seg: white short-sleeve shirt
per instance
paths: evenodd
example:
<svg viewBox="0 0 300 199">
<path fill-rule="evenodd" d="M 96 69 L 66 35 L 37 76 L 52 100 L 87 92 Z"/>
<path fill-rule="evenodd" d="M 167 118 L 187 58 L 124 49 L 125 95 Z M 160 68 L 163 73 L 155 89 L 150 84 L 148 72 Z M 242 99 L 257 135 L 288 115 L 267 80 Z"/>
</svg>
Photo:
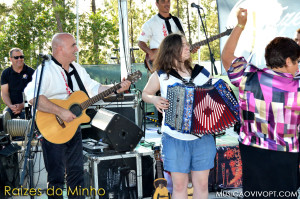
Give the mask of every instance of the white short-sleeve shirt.
<svg viewBox="0 0 300 199">
<path fill-rule="evenodd" d="M 165 20 L 159 17 L 158 14 L 156 14 L 144 24 L 142 28 L 142 32 L 139 37 L 138 40 L 146 43 L 149 41 L 150 43 L 149 45 L 150 49 L 157 49 L 162 41 L 168 34 L 167 27 L 165 23 Z M 169 20 L 169 24 L 170 22 L 172 32 L 175 33 L 180 33 L 180 31 L 172 18 L 170 19 Z M 180 18 L 179 20 L 181 25 L 182 25 Z"/>
<path fill-rule="evenodd" d="M 69 94 L 67 90 L 67 84 L 66 86 L 67 77 L 63 68 L 52 60 L 50 60 L 45 62 L 44 71 L 42 77 L 40 93 L 38 94 L 46 96 L 49 99 L 64 99 L 68 98 Z M 79 75 L 84 86 L 90 97 L 94 96 L 94 95 L 98 94 L 98 90 L 101 84 L 94 80 L 90 78 L 90 76 L 82 66 L 74 62 L 71 62 L 76 69 Z M 28 84 L 24 91 L 25 94 L 28 101 L 36 97 L 37 89 L 39 83 L 41 71 L 41 64 L 35 71 L 32 77 L 32 81 Z M 73 91 L 77 91 L 80 90 L 74 75 L 71 76 L 73 87 Z M 73 70 L 70 66 L 70 72 Z"/>
</svg>

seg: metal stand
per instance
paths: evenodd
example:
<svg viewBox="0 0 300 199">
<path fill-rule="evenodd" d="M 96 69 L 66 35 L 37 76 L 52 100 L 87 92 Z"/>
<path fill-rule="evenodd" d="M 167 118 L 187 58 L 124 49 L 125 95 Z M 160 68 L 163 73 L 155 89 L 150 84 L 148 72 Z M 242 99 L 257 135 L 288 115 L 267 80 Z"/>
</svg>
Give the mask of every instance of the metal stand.
<svg viewBox="0 0 300 199">
<path fill-rule="evenodd" d="M 218 75 L 217 69 L 216 69 L 214 56 L 211 50 L 209 42 L 205 28 L 202 18 L 201 14 L 200 13 L 200 9 L 201 8 L 197 7 L 198 13 L 199 16 L 202 24 L 203 32 L 204 32 L 208 47 L 210 55 L 211 65 L 211 70 L 213 76 L 215 71 L 215 75 Z"/>
<path fill-rule="evenodd" d="M 218 163 L 217 164 L 217 159 L 215 156 L 214 163 L 213 176 L 212 180 L 213 178 L 212 183 L 212 190 L 213 192 L 217 192 L 218 190 L 218 193 L 221 189 L 221 187 L 217 185 L 217 171 L 215 167 L 216 167 Z M 214 139 L 214 140 L 216 144 L 216 136 L 215 134 L 213 135 Z"/>
<path fill-rule="evenodd" d="M 121 177 L 119 187 L 119 193 L 118 198 L 123 199 L 137 199 L 137 195 L 134 189 L 135 188 L 129 187 L 129 180 L 128 175 L 130 171 L 130 168 L 125 166 L 125 167 L 120 168 Z"/>
<path fill-rule="evenodd" d="M 200 6 L 196 7 L 198 11 L 199 18 L 200 18 L 203 30 L 203 32 L 204 32 L 208 47 L 210 54 L 211 66 L 211 70 L 213 76 L 215 71 L 215 75 L 219 74 L 218 73 L 215 65 L 215 61 L 214 56 L 211 50 L 209 42 L 206 31 L 203 21 L 200 11 L 200 7 L 198 7 Z M 212 187 L 212 191 L 218 191 L 220 190 L 220 186 L 219 188 L 216 181 L 217 172 L 216 174 L 216 169 L 214 169 L 214 174 Z M 216 159 L 215 157 L 214 164 L 215 165 L 217 164 Z M 213 138 L 214 136 L 214 140 L 216 143 L 216 137 L 214 134 Z"/>
<path fill-rule="evenodd" d="M 29 133 L 27 134 L 28 140 L 25 153 L 23 168 L 21 172 L 20 185 L 22 186 L 24 182 L 26 169 L 27 165 L 27 160 L 28 162 L 29 188 L 29 189 L 34 188 L 33 183 L 33 156 L 31 150 L 31 142 L 33 137 L 33 133 L 35 128 L 35 122 L 33 121 L 32 120 Z M 40 89 L 43 75 L 43 73 L 46 57 L 43 57 L 41 71 L 38 88 L 37 93 L 37 95 L 34 102 L 33 103 L 33 115 L 32 117 L 34 120 L 35 116 L 38 103 Z M 30 196 L 30 198 L 34 199 L 34 196 Z M 38 74 L 37 72 L 36 75 Z"/>
</svg>

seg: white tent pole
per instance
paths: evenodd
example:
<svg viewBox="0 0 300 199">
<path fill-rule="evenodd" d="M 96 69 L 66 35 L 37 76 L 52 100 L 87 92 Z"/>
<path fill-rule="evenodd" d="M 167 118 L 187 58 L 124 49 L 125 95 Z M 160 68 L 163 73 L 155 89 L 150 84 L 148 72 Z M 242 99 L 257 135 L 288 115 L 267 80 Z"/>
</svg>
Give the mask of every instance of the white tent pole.
<svg viewBox="0 0 300 199">
<path fill-rule="evenodd" d="M 77 4 L 79 4 L 79 0 L 76 0 L 76 43 L 78 47 L 79 43 L 79 14 L 78 9 L 79 5 Z M 77 63 L 79 63 L 79 50 L 77 53 Z"/>
<path fill-rule="evenodd" d="M 131 72 L 131 63 L 129 46 L 129 42 L 128 25 L 128 15 L 127 4 L 127 0 L 118 0 L 119 20 L 119 31 L 120 45 L 119 43 L 120 50 L 120 54 L 121 74 L 121 80 L 123 77 L 127 77 L 127 73 L 130 72 Z"/>
<path fill-rule="evenodd" d="M 200 42 L 201 38 L 201 33 L 200 24 L 200 22 L 201 24 L 200 19 L 198 15 L 198 39 Z M 198 51 L 198 64 L 200 64 L 201 53 L 201 49 L 202 49 L 201 47 Z M 198 0 L 198 5 L 200 5 L 200 0 Z"/>
</svg>

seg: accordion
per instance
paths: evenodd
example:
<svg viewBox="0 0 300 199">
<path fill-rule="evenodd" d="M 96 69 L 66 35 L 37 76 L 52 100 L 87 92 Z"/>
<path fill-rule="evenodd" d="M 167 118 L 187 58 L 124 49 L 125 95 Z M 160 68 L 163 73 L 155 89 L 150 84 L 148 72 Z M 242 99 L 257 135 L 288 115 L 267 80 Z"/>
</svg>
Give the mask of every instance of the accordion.
<svg viewBox="0 0 300 199">
<path fill-rule="evenodd" d="M 222 79 L 218 79 L 213 85 L 211 78 L 207 83 L 201 86 L 190 86 L 177 83 L 173 85 L 168 86 L 167 93 L 167 98 L 169 102 L 169 107 L 165 112 L 165 125 L 171 128 L 171 129 L 179 131 L 183 133 L 198 135 L 209 134 L 219 134 L 239 121 L 239 105 L 230 87 Z"/>
</svg>

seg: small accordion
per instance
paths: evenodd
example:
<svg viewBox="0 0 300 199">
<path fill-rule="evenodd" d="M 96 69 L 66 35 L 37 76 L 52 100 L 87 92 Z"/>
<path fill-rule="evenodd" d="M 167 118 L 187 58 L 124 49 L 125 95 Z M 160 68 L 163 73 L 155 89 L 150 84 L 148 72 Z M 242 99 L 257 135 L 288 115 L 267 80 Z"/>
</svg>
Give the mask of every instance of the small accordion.
<svg viewBox="0 0 300 199">
<path fill-rule="evenodd" d="M 177 83 L 173 85 L 168 86 L 167 93 L 167 98 L 169 102 L 169 107 L 165 112 L 165 125 L 171 128 L 171 129 L 179 131 L 183 133 L 198 135 L 209 134 L 214 134 L 218 135 L 239 121 L 239 105 L 229 85 L 221 79 L 219 79 L 212 85 L 212 78 L 207 83 L 201 86 L 190 86 Z"/>
</svg>

